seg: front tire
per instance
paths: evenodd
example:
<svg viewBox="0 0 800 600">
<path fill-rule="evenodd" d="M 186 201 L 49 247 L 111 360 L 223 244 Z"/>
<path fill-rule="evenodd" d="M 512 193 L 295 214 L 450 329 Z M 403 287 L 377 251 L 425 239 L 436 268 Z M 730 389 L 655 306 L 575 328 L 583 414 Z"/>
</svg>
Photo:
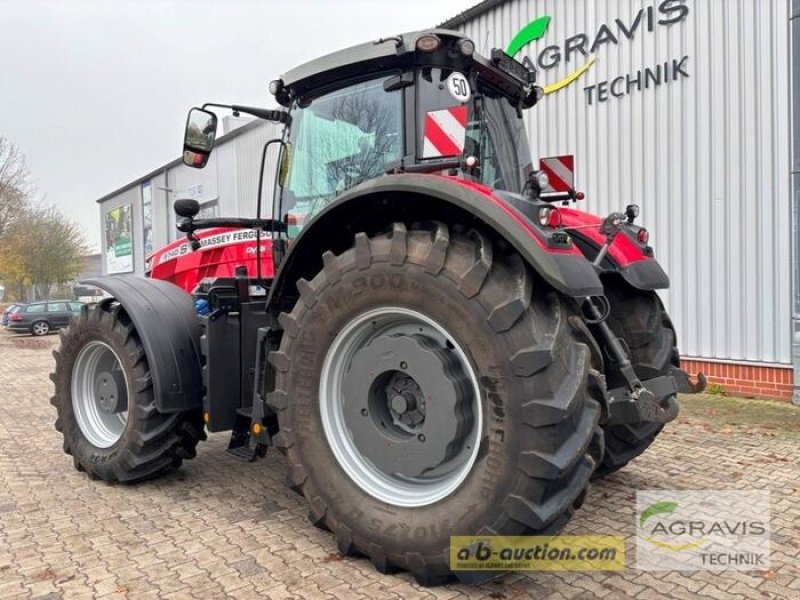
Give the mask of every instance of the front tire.
<svg viewBox="0 0 800 600">
<path fill-rule="evenodd" d="M 133 482 L 156 477 L 179 467 L 183 460 L 195 457 L 197 442 L 206 439 L 200 410 L 166 414 L 159 412 L 156 406 L 148 360 L 135 328 L 120 303 L 106 301 L 100 304 L 85 306 L 79 315 L 61 335 L 61 346 L 54 352 L 56 366 L 51 378 L 55 385 L 55 394 L 51 401 L 58 413 L 55 427 L 63 436 L 65 453 L 72 455 L 75 468 L 88 474 L 91 478 L 114 482 Z"/>
<path fill-rule="evenodd" d="M 271 353 L 270 360 L 277 372 L 276 388 L 267 401 L 278 414 L 280 427 L 275 443 L 288 454 L 289 484 L 309 500 L 311 521 L 334 532 L 341 553 L 367 555 L 381 572 L 407 568 L 425 586 L 450 580 L 449 547 L 450 535 L 554 533 L 560 530 L 583 499 L 602 444 L 598 402 L 591 395 L 591 353 L 572 326 L 568 304 L 538 281 L 516 253 L 502 253 L 480 232 L 452 233 L 442 223 L 409 231 L 398 222 L 390 233 L 371 238 L 358 233 L 354 247 L 338 256 L 326 252 L 323 268 L 312 281 L 298 281 L 300 297 L 291 313 L 280 315 L 284 331 L 279 351 Z M 347 339 L 361 339 L 361 344 L 347 346 Z M 438 451 L 425 453 L 426 443 Z"/>
</svg>

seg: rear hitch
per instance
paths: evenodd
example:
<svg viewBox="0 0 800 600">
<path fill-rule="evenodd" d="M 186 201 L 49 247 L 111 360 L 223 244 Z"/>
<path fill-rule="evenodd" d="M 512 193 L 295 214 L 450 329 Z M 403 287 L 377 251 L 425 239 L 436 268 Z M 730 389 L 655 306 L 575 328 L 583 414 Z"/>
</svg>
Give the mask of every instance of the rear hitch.
<svg viewBox="0 0 800 600">
<path fill-rule="evenodd" d="M 584 299 L 583 310 L 587 323 L 594 326 L 605 344 L 609 355 L 626 382 L 625 386 L 613 389 L 608 392 L 607 423 L 611 425 L 640 423 L 644 422 L 665 423 L 675 420 L 679 411 L 677 393 L 699 393 L 705 389 L 707 382 L 705 377 L 701 372 L 697 377 L 697 384 L 691 381 L 689 374 L 677 367 L 673 367 L 669 374 L 644 381 L 640 380 L 634 370 L 626 347 L 622 340 L 617 337 L 606 322 L 610 307 L 605 296 Z M 613 213 L 606 218 L 601 226 L 600 231 L 606 235 L 606 242 L 600 250 L 593 264 L 598 268 L 618 234 L 625 216 L 620 213 Z M 630 213 L 627 219 L 632 220 Z"/>
<path fill-rule="evenodd" d="M 703 373 L 697 373 L 697 383 L 692 382 L 688 373 L 678 368 L 674 368 L 672 374 L 676 381 L 678 392 L 689 394 L 695 394 L 703 392 L 707 385 L 707 379 Z"/>
</svg>

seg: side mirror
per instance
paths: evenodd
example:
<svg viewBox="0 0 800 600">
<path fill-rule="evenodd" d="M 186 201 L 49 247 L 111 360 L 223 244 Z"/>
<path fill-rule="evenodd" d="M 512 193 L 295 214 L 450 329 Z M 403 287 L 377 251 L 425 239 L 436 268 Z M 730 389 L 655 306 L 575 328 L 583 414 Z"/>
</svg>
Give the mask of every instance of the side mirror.
<svg viewBox="0 0 800 600">
<path fill-rule="evenodd" d="M 217 118 L 215 114 L 204 109 L 192 108 L 189 112 L 187 120 L 184 141 L 183 162 L 188 166 L 196 168 L 203 168 L 207 163 L 215 142 L 217 123 Z"/>
</svg>

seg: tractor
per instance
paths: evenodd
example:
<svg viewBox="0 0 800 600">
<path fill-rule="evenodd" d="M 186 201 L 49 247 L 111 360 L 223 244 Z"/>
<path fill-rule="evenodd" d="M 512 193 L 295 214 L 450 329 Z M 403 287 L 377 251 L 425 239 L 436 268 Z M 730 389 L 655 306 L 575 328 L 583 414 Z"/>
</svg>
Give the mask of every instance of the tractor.
<svg viewBox="0 0 800 600">
<path fill-rule="evenodd" d="M 488 574 L 450 570 L 450 535 L 557 535 L 583 502 L 591 479 L 617 471 L 645 450 L 678 412 L 677 394 L 701 391 L 706 383 L 680 370 L 675 330 L 656 292 L 670 285 L 631 206 L 602 218 L 574 208 L 579 192 L 553 193 L 546 173 L 533 165 L 522 114 L 543 98 L 533 66 L 497 50 L 479 56 L 472 40 L 457 31 L 429 30 L 382 38 L 325 56 L 294 69 L 269 84 L 278 109 L 209 103 L 189 111 L 184 140 L 183 163 L 202 169 L 216 142 L 217 108 L 278 123 L 284 133 L 263 146 L 256 216 L 200 218 L 198 201 L 180 198 L 174 205 L 185 240 L 148 258 L 149 277 L 111 276 L 88 280 L 110 296 L 85 308 L 64 333 L 55 355 L 55 425 L 77 470 L 109 482 L 135 482 L 164 475 L 192 457 L 208 432 L 231 432 L 229 453 L 254 463 L 273 448 L 285 455 L 288 486 L 306 498 L 312 523 L 333 533 L 340 553 L 367 556 L 381 573 L 407 569 L 422 585 L 483 581 Z M 279 155 L 271 211 L 262 202 L 265 157 L 270 148 Z"/>
</svg>

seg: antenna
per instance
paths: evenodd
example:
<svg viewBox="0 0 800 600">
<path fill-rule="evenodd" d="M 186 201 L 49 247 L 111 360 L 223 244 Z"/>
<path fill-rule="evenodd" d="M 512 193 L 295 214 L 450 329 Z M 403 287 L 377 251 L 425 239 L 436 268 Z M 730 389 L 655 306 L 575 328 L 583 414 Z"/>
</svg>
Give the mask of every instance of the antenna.
<svg viewBox="0 0 800 600">
<path fill-rule="evenodd" d="M 483 47 L 481 54 L 482 56 L 486 56 L 488 47 L 489 41 L 490 30 L 487 30 Z"/>
</svg>

